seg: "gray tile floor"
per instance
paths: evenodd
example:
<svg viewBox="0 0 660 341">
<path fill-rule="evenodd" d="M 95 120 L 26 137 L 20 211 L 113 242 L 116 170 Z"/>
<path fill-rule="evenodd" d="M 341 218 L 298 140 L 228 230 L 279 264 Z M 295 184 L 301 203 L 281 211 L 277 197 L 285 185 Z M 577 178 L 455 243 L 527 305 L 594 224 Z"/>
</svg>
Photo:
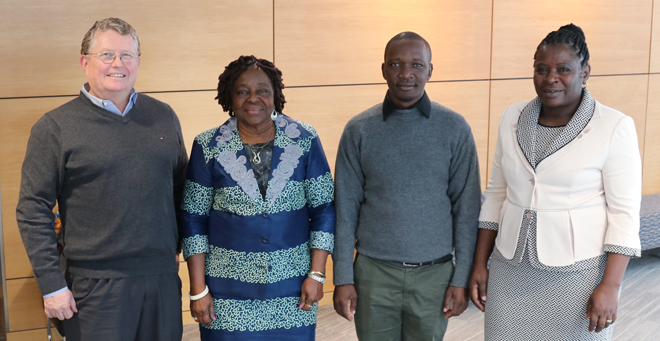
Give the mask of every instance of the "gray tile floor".
<svg viewBox="0 0 660 341">
<path fill-rule="evenodd" d="M 643 252 L 643 257 L 631 260 L 624 279 L 619 306 L 618 318 L 614 333 L 614 341 L 649 341 L 660 340 L 660 248 L 649 251 Z M 357 341 L 353 324 L 345 320 L 335 313 L 331 305 L 319 308 L 317 328 L 317 341 Z M 484 340 L 483 327 L 483 314 L 471 304 L 467 311 L 460 316 L 450 319 L 448 330 L 444 341 L 477 341 Z M 183 341 L 199 340 L 198 326 L 194 325 L 184 326 L 184 334 Z"/>
</svg>

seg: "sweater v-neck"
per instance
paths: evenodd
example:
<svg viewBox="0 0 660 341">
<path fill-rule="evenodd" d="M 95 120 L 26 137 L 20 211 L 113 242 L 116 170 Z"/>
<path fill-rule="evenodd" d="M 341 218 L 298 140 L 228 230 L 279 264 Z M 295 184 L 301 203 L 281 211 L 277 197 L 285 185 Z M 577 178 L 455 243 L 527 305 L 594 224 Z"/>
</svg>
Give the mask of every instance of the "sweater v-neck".
<svg viewBox="0 0 660 341">
<path fill-rule="evenodd" d="M 130 121 L 139 104 L 137 98 L 133 107 L 126 114 L 122 116 L 108 110 L 100 107 L 96 105 L 88 98 L 84 95 L 81 90 L 79 97 L 84 103 L 90 107 L 97 113 L 105 118 L 113 119 L 112 120 L 126 124 Z"/>
</svg>

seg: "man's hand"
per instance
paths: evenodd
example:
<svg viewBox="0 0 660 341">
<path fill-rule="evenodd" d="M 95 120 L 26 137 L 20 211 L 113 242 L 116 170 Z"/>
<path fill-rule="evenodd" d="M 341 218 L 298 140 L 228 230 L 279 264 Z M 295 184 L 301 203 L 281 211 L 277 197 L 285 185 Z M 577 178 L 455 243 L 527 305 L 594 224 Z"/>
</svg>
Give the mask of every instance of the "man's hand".
<svg viewBox="0 0 660 341">
<path fill-rule="evenodd" d="M 69 319 L 73 316 L 73 314 L 78 312 L 75 301 L 71 292 L 69 289 L 68 289 L 63 292 L 48 298 L 44 298 L 44 310 L 48 318 L 56 318 L 60 320 Z"/>
<path fill-rule="evenodd" d="M 334 290 L 334 295 L 333 300 L 334 304 L 334 308 L 337 313 L 349 321 L 352 321 L 354 316 L 357 302 L 357 295 L 354 284 L 346 284 L 344 285 L 336 286 Z"/>
<path fill-rule="evenodd" d="M 445 318 L 449 318 L 453 316 L 458 316 L 463 313 L 466 309 L 468 304 L 468 290 L 465 288 L 457 287 L 453 286 L 449 286 L 446 292 L 445 297 L 444 306 Z"/>
</svg>

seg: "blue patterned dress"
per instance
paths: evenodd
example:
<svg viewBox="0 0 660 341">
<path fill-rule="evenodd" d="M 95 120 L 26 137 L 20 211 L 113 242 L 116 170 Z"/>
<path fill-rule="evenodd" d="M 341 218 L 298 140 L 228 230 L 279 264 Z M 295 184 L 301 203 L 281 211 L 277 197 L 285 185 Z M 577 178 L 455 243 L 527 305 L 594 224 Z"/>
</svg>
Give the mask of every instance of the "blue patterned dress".
<svg viewBox="0 0 660 341">
<path fill-rule="evenodd" d="M 265 198 L 260 194 L 255 176 L 248 161 L 238 132 L 235 118 L 231 118 L 221 126 L 202 133 L 196 137 L 190 157 L 182 214 L 183 224 L 182 239 L 184 258 L 206 252 L 206 283 L 214 300 L 215 312 L 217 319 L 211 328 L 200 324 L 201 340 L 314 340 L 317 309 L 316 303 L 310 312 L 298 308 L 301 286 L 311 266 L 311 248 L 333 251 L 335 214 L 333 203 L 334 189 L 331 173 L 317 133 L 312 126 L 280 114 L 277 119 L 270 177 Z"/>
</svg>

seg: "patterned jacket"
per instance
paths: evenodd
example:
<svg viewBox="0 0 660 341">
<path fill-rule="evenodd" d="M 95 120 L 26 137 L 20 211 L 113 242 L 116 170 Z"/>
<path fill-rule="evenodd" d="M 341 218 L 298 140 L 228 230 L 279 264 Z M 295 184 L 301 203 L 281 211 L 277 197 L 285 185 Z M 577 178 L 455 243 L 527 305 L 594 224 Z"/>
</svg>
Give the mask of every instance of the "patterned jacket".
<svg viewBox="0 0 660 341">
<path fill-rule="evenodd" d="M 270 178 L 265 199 L 261 195 L 254 175 L 237 131 L 236 118 L 231 118 L 221 126 L 209 130 L 196 137 L 191 154 L 182 208 L 183 230 L 181 234 L 184 257 L 206 252 L 206 282 L 215 301 L 217 320 L 212 329 L 241 330 L 263 330 L 298 327 L 315 323 L 316 311 L 306 312 L 297 308 L 302 283 L 310 268 L 310 248 L 316 248 L 333 252 L 335 213 L 333 204 L 334 188 L 331 173 L 316 130 L 309 125 L 279 114 L 277 120 Z M 275 320 L 267 318 L 274 312 L 285 318 Z"/>
</svg>

